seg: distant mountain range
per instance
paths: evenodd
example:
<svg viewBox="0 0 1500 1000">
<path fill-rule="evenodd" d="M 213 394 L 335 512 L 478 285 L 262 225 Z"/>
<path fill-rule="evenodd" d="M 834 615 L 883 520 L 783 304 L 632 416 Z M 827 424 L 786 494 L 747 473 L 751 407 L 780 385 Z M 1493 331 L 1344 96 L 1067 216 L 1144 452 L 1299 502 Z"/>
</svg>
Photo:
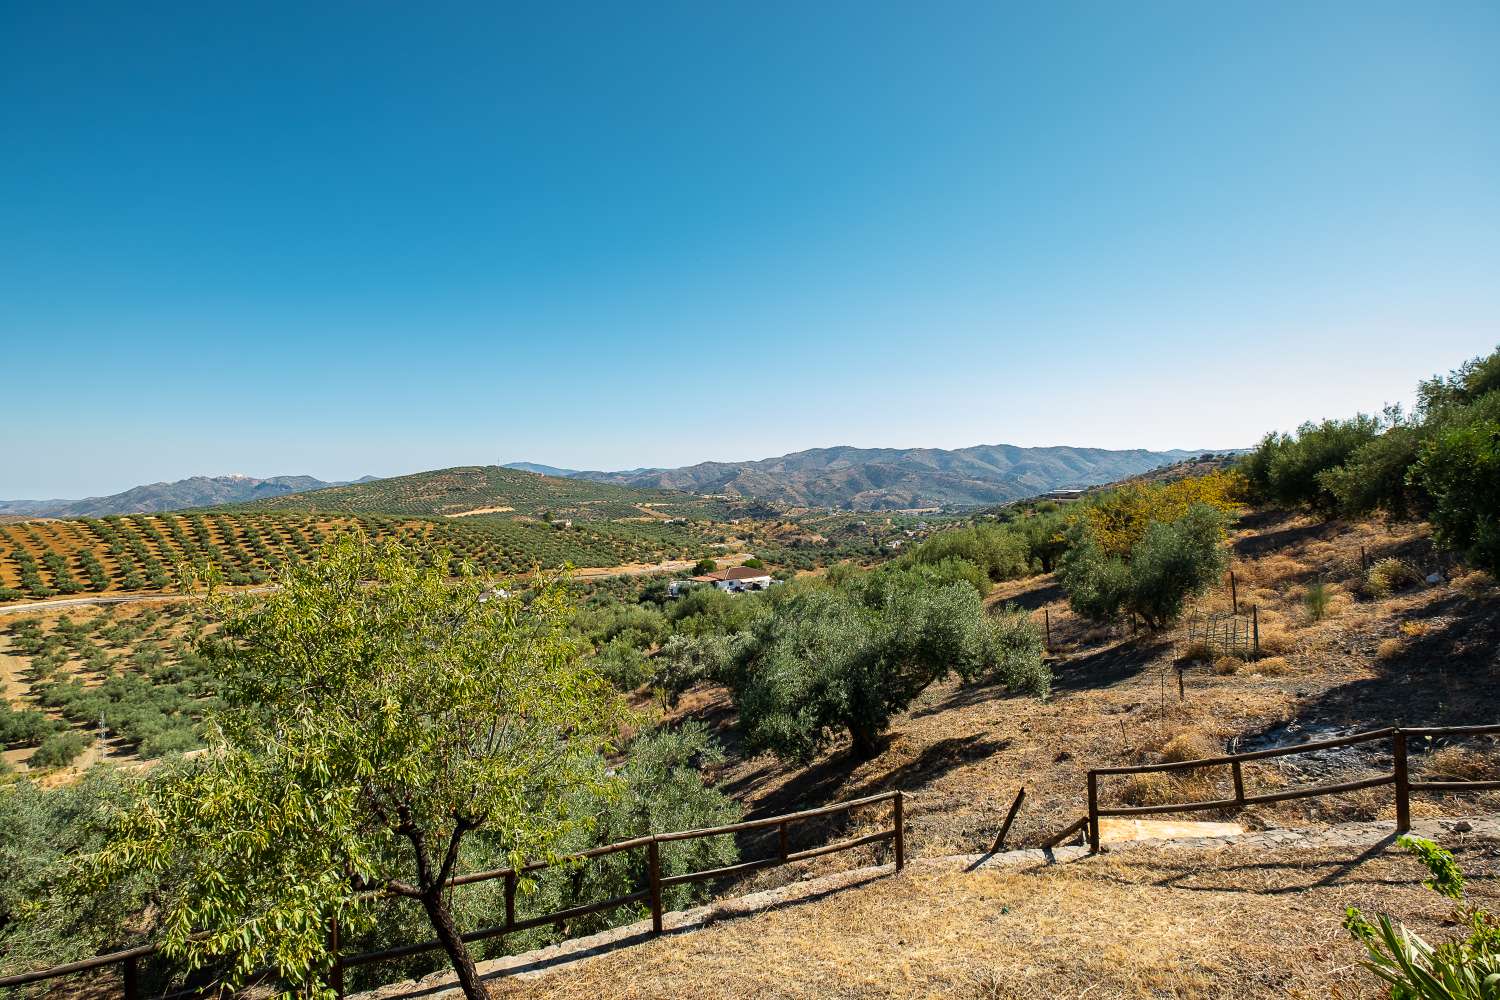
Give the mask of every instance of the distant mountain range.
<svg viewBox="0 0 1500 1000">
<path fill-rule="evenodd" d="M 983 445 L 961 449 L 869 449 L 844 446 L 809 450 L 757 461 L 704 463 L 675 469 L 650 468 L 611 472 L 572 470 L 520 461 L 505 467 L 547 475 L 707 494 L 730 494 L 795 505 L 867 510 L 996 504 L 1033 496 L 1053 490 L 1110 483 L 1202 453 L 1188 450 L 1149 451 L 1066 447 L 1022 447 L 1007 445 Z"/>
<path fill-rule="evenodd" d="M 115 495 L 78 500 L 0 501 L 0 515 L 16 515 L 30 517 L 99 517 L 117 514 L 148 513 L 236 503 L 348 484 L 343 482 L 325 482 L 310 476 L 278 476 L 264 479 L 238 475 L 198 476 L 170 483 L 164 482 L 136 487 Z M 375 479 L 368 476 L 354 482 L 364 483 Z"/>
</svg>

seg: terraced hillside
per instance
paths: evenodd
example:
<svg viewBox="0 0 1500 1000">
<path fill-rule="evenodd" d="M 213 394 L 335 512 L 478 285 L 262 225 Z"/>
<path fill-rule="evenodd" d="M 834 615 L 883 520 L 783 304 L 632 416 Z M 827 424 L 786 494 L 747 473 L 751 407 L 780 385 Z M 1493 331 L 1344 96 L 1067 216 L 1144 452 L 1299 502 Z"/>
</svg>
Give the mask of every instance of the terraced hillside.
<svg viewBox="0 0 1500 1000">
<path fill-rule="evenodd" d="M 292 511 L 321 511 L 394 515 L 455 517 L 483 513 L 501 513 L 537 517 L 547 514 L 568 519 L 603 520 L 632 517 L 653 518 L 721 518 L 729 515 L 729 505 L 674 490 L 645 488 L 550 476 L 495 466 L 469 466 L 439 470 L 319 490 L 265 498 L 243 505 L 246 509 Z"/>
<path fill-rule="evenodd" d="M 177 587 L 181 565 L 216 566 L 232 586 L 264 583 L 281 564 L 311 557 L 324 540 L 341 530 L 356 529 L 376 538 L 393 538 L 431 550 L 443 548 L 491 573 L 520 573 L 536 567 L 553 568 L 568 563 L 585 568 L 697 556 L 718 537 L 702 525 L 655 520 L 586 522 L 571 526 L 493 515 L 445 519 L 234 510 L 84 519 L 32 521 L 0 525 L 0 603 L 73 594 L 166 591 Z"/>
</svg>

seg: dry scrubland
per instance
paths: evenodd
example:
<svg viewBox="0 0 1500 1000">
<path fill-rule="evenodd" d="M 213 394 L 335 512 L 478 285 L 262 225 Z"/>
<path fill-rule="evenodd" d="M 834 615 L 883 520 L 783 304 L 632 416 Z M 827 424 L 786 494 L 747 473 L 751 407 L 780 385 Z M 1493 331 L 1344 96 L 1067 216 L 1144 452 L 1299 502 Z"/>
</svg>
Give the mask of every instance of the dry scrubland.
<svg viewBox="0 0 1500 1000">
<path fill-rule="evenodd" d="M 1449 907 L 1421 885 L 1426 869 L 1395 849 L 1231 847 L 1209 851 L 1135 844 L 1082 863 L 962 871 L 921 860 L 986 851 L 1017 787 L 1029 794 L 1008 846 L 1033 844 L 1084 812 L 1084 775 L 1089 766 L 1177 760 L 1387 725 L 1500 721 L 1500 593 L 1485 574 L 1459 572 L 1440 584 L 1371 585 L 1360 560 L 1398 559 L 1423 576 L 1442 567 L 1424 525 L 1318 521 L 1294 515 L 1255 513 L 1244 517 L 1231 538 L 1240 603 L 1258 607 L 1266 656 L 1250 664 L 1196 658 L 1177 632 L 1159 636 L 1091 626 L 1074 618 L 1049 576 L 1005 584 L 991 600 L 1051 613 L 1054 640 L 1055 694 L 1045 704 L 952 683 L 934 687 L 896 721 L 880 756 L 857 766 L 837 747 L 806 770 L 735 755 L 715 777 L 758 816 L 899 787 L 911 793 L 909 851 L 917 859 L 905 874 L 874 877 L 852 888 L 642 944 L 533 978 L 496 981 L 504 997 L 959 997 L 1373 997 L 1385 994 L 1357 965 L 1361 952 L 1340 925 L 1345 906 L 1392 913 L 1430 937 L 1443 937 Z M 1394 818 L 1389 787 L 1256 808 L 1237 817 L 1249 829 Z M 1390 768 L 1384 755 L 1347 751 L 1245 766 L 1247 785 L 1262 788 L 1337 781 Z M 1419 749 L 1414 774 L 1500 777 L 1500 755 L 1492 743 Z M 1444 838 L 1471 877 L 1470 896 L 1493 907 L 1500 892 L 1500 850 L 1456 834 Z M 889 858 L 884 846 L 763 873 L 733 889 L 736 894 Z M 1204 797 L 1204 786 L 1227 775 L 1105 786 L 1105 800 L 1143 802 Z M 685 696 L 677 713 L 709 720 L 733 749 L 734 733 L 726 692 L 704 685 Z M 1493 813 L 1500 794 L 1414 800 L 1415 817 Z M 889 819 L 869 809 L 845 829 L 804 829 L 804 840 L 875 830 Z M 1330 596 L 1321 618 L 1308 609 L 1307 590 L 1321 581 Z M 1228 587 L 1203 597 L 1202 609 L 1227 609 Z M 772 850 L 753 839 L 742 846 L 746 856 Z M 1185 667 L 1186 699 L 1178 700 L 1177 667 Z"/>
</svg>

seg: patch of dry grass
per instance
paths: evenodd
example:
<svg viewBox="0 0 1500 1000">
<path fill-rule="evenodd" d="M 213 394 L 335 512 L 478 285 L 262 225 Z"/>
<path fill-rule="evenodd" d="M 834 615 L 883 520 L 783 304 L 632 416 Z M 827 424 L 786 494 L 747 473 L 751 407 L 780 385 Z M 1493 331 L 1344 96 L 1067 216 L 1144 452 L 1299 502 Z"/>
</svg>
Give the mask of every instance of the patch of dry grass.
<svg viewBox="0 0 1500 1000">
<path fill-rule="evenodd" d="M 1383 661 L 1388 661 L 1399 657 L 1406 647 L 1405 641 L 1394 636 L 1383 640 L 1376 646 L 1376 659 Z"/>
<path fill-rule="evenodd" d="M 964 872 L 916 863 L 904 872 L 806 902 L 659 939 L 529 979 L 501 979 L 492 984 L 498 997 L 624 999 L 651 997 L 833 999 L 938 997 L 971 1000 L 1074 997 L 1105 998 L 1374 998 L 1382 995 L 1376 981 L 1357 966 L 1361 952 L 1339 925 L 1347 905 L 1392 914 L 1432 940 L 1452 933 L 1438 925 L 1447 908 L 1420 884 L 1424 871 L 1398 851 L 1360 859 L 1358 848 L 1303 850 L 1278 854 L 1275 865 L 1259 850 L 1232 847 L 1216 852 L 1128 849 L 1086 862 Z M 1474 850 L 1459 852 L 1475 900 L 1495 905 L 1494 858 Z"/>
</svg>

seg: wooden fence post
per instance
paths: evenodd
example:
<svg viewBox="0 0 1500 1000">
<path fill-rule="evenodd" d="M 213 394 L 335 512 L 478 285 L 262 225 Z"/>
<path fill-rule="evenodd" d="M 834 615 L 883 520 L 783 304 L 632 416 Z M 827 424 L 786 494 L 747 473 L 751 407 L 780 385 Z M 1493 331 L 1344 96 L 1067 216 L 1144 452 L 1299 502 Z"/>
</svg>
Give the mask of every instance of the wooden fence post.
<svg viewBox="0 0 1500 1000">
<path fill-rule="evenodd" d="M 1398 833 L 1407 833 L 1410 829 L 1409 797 L 1410 796 L 1406 733 L 1398 729 L 1393 736 L 1394 778 L 1396 797 L 1396 829 Z"/>
<path fill-rule="evenodd" d="M 1232 775 L 1234 791 L 1237 808 L 1243 809 L 1245 805 L 1245 796 L 1241 764 L 1239 760 L 1232 761 Z"/>
<path fill-rule="evenodd" d="M 1254 657 L 1258 658 L 1260 654 L 1259 639 L 1258 616 L 1258 605 L 1252 605 L 1253 650 Z"/>
<path fill-rule="evenodd" d="M 516 898 L 518 878 L 517 872 L 513 869 L 506 873 L 504 890 L 505 898 L 505 909 L 506 913 L 505 924 L 508 930 L 514 928 L 516 921 Z"/>
<path fill-rule="evenodd" d="M 658 841 L 653 838 L 648 845 L 649 886 L 650 890 L 650 903 L 652 914 L 652 930 L 654 934 L 661 934 L 663 929 L 662 918 L 661 879 L 660 870 L 659 847 Z"/>
<path fill-rule="evenodd" d="M 137 1000 L 139 994 L 138 971 L 138 960 L 134 955 L 123 961 L 123 993 L 125 1000 Z"/>
<path fill-rule="evenodd" d="M 1001 828 L 991 848 L 991 853 L 997 853 L 1002 847 L 1007 834 L 1023 802 L 1026 793 L 1023 785 L 1018 792 L 1009 810 Z"/>
<path fill-rule="evenodd" d="M 778 824 L 779 844 L 780 859 L 785 860 L 789 853 L 789 841 L 787 824 L 784 822 Z"/>
<path fill-rule="evenodd" d="M 1089 848 L 1092 853 L 1098 853 L 1100 849 L 1100 837 L 1098 807 L 1098 774 L 1091 770 L 1087 777 L 1089 817 L 1088 822 Z"/>
<path fill-rule="evenodd" d="M 1050 654 L 1052 651 L 1051 646 L 1050 619 L 1050 610 L 1044 607 L 1044 619 L 1046 643 L 1046 651 Z"/>
<path fill-rule="evenodd" d="M 905 867 L 904 814 L 903 792 L 898 790 L 895 794 L 894 803 L 895 851 L 896 857 L 895 864 L 897 872 Z"/>
<path fill-rule="evenodd" d="M 1237 589 L 1237 584 L 1234 572 L 1231 570 L 1229 573 L 1229 580 L 1231 588 L 1232 613 L 1238 614 Z"/>
<path fill-rule="evenodd" d="M 340 956 L 340 928 L 336 913 L 329 921 L 329 949 L 332 960 L 330 971 L 331 984 L 339 1000 L 343 1000 L 345 993 L 344 972 Z"/>
</svg>

